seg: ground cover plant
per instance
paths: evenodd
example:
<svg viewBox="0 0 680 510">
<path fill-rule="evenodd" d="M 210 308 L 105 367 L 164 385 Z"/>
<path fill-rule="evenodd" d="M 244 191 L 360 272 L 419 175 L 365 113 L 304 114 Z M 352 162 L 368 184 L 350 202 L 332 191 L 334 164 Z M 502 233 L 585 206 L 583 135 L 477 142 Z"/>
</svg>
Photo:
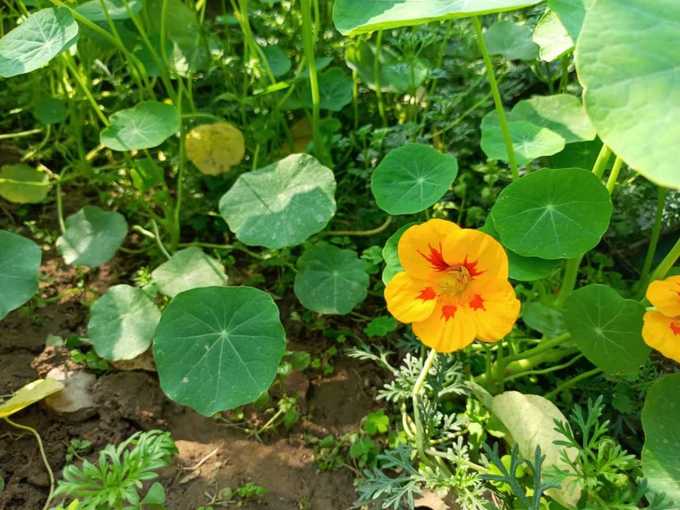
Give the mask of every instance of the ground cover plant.
<svg viewBox="0 0 680 510">
<path fill-rule="evenodd" d="M 680 141 L 680 5 L 672 0 L 249 0 L 7 0 L 0 9 L 0 354 L 6 374 L 0 380 L 0 508 L 121 509 L 191 508 L 367 509 L 680 509 L 680 284 L 680 174 L 673 149 Z"/>
</svg>

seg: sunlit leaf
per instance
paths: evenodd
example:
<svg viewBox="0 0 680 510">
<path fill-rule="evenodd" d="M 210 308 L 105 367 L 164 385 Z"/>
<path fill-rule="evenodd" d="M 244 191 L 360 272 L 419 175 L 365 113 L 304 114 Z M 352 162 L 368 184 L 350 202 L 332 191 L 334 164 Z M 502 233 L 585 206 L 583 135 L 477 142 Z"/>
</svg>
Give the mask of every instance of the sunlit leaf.
<svg viewBox="0 0 680 510">
<path fill-rule="evenodd" d="M 174 106 L 154 101 L 146 101 L 138 104 L 134 107 L 116 112 L 110 118 L 111 125 L 101 131 L 100 138 L 101 144 L 113 150 L 122 151 L 136 150 L 156 147 L 178 131 L 180 127 L 180 121 L 177 110 Z"/>
<path fill-rule="evenodd" d="M 38 169 L 29 166 L 25 164 L 14 164 L 0 167 L 0 196 L 13 203 L 37 203 L 43 201 L 50 189 L 49 177 L 47 173 Z"/>
<path fill-rule="evenodd" d="M 168 296 L 173 297 L 180 293 L 194 288 L 214 286 L 223 286 L 227 284 L 227 277 L 221 263 L 205 254 L 202 250 L 196 247 L 191 247 L 174 253 L 170 260 L 162 264 L 152 272 L 151 276 L 159 291 Z"/>
<path fill-rule="evenodd" d="M 133 15 L 137 15 L 142 9 L 144 4 L 144 0 L 90 0 L 76 6 L 75 10 L 83 16 L 94 22 L 107 22 L 109 18 L 116 21 L 128 19 Z"/>
<path fill-rule="evenodd" d="M 186 148 L 187 156 L 204 175 L 217 175 L 228 171 L 243 160 L 245 153 L 245 140 L 241 131 L 230 123 L 224 122 L 218 122 L 210 124 L 203 124 L 192 129 L 186 136 Z"/>
<path fill-rule="evenodd" d="M 39 379 L 24 386 L 15 392 L 11 398 L 0 405 L 0 418 L 8 417 L 38 401 L 62 390 L 64 386 L 62 383 L 53 379 Z"/>
</svg>

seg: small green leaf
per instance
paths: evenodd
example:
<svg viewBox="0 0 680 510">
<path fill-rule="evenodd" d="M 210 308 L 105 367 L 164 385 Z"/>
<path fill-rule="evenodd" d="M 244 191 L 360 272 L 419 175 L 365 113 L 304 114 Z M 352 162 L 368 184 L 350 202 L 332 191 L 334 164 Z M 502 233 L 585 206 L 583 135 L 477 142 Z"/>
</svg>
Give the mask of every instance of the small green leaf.
<svg viewBox="0 0 680 510">
<path fill-rule="evenodd" d="M 318 78 L 320 98 L 320 109 L 337 112 L 341 111 L 344 107 L 352 101 L 353 87 L 353 80 L 341 69 L 336 67 L 332 67 L 320 73 Z M 312 109 L 312 95 L 309 80 L 304 80 L 306 81 L 297 88 L 298 92 L 289 100 L 287 105 L 289 109 L 303 108 Z"/>
<path fill-rule="evenodd" d="M 364 329 L 364 333 L 369 337 L 382 337 L 396 330 L 398 326 L 397 320 L 390 316 L 379 316 L 370 321 Z"/>
<path fill-rule="evenodd" d="M 484 35 L 489 53 L 493 55 L 500 55 L 512 60 L 532 60 L 538 57 L 538 47 L 532 40 L 532 33 L 528 26 L 516 23 L 506 20 L 502 20 L 495 23 L 488 28 Z"/>
<path fill-rule="evenodd" d="M 565 326 L 562 312 L 559 310 L 539 302 L 534 302 L 523 303 L 521 316 L 524 323 L 530 328 L 541 333 L 547 337 L 555 337 L 561 334 L 565 331 Z"/>
<path fill-rule="evenodd" d="M 291 60 L 285 51 L 277 45 L 263 47 L 262 50 L 268 62 L 274 76 L 278 78 L 288 73 L 291 68 Z"/>
<path fill-rule="evenodd" d="M 382 409 L 370 413 L 366 416 L 362 424 L 362 428 L 368 435 L 372 436 L 380 434 L 386 434 L 389 430 L 389 418 Z"/>
<path fill-rule="evenodd" d="M 563 138 L 552 130 L 521 120 L 507 120 L 517 161 L 521 166 L 539 157 L 552 155 L 564 150 L 565 142 Z M 489 159 L 493 160 L 508 161 L 507 152 L 503 135 L 496 111 L 490 111 L 482 120 L 481 128 L 482 132 L 481 147 Z"/>
<path fill-rule="evenodd" d="M 534 30 L 533 40 L 539 47 L 539 54 L 542 61 L 549 62 L 553 62 L 574 48 L 574 43 L 567 30 L 555 12 L 551 11 L 547 11 L 539 20 Z"/>
<path fill-rule="evenodd" d="M 321 243 L 306 250 L 298 261 L 299 269 L 295 276 L 294 291 L 296 296 L 305 307 L 313 311 L 324 314 L 347 314 L 366 298 L 369 281 L 364 262 L 360 260 L 355 251 L 341 249 L 326 243 Z"/>
<path fill-rule="evenodd" d="M 141 289 L 127 285 L 117 285 L 112 287 L 92 305 L 90 319 L 88 325 L 88 335 L 98 355 L 108 361 L 129 360 L 143 353 L 150 347 L 156 327 L 160 319 L 160 311 L 147 295 Z"/>
<path fill-rule="evenodd" d="M 124 217 L 116 212 L 106 211 L 94 206 L 85 206 L 76 213 L 68 217 L 65 222 L 66 230 L 64 234 L 57 239 L 57 246 L 67 264 L 80 265 L 95 267 L 102 265 L 113 257 L 127 234 L 127 223 Z"/>
<path fill-rule="evenodd" d="M 680 434 L 678 434 L 678 424 L 680 424 L 680 403 L 677 398 L 680 393 L 680 373 L 663 376 L 655 381 L 648 391 L 642 413 L 642 424 L 645 435 L 645 441 L 642 453 L 642 470 L 649 483 L 649 487 L 653 492 L 666 496 L 675 506 L 680 505 L 680 458 L 677 453 L 680 449 Z"/>
<path fill-rule="evenodd" d="M 273 381 L 285 349 L 285 337 L 277 306 L 267 293 L 251 287 L 206 287 L 183 292 L 175 297 L 163 312 L 153 343 L 154 355 L 162 389 L 170 398 L 181 404 L 190 406 L 200 414 L 207 416 L 252 402 L 268 389 Z"/>
<path fill-rule="evenodd" d="M 271 165 L 254 171 L 243 173 L 228 192 L 222 196 L 219 205 L 220 213 L 240 241 L 248 245 L 259 246 L 275 249 L 301 244 L 310 236 L 319 232 L 326 226 L 335 213 L 336 207 L 334 195 L 336 186 L 334 173 L 311 156 L 304 154 L 294 154 Z"/>
<path fill-rule="evenodd" d="M 537 4 L 542 0 L 369 0 L 335 0 L 333 12 L 333 20 L 337 29 L 344 35 L 355 35 L 375 31 L 422 24 L 430 22 L 496 13 L 519 9 Z"/>
<path fill-rule="evenodd" d="M 415 224 L 414 222 L 409 222 L 401 227 L 394 233 L 387 240 L 382 251 L 382 255 L 386 265 L 383 271 L 382 276 L 383 283 L 387 285 L 392 278 L 398 273 L 403 271 L 398 254 L 398 243 L 403 233 L 411 226 Z"/>
<path fill-rule="evenodd" d="M 678 47 L 678 21 L 680 17 L 680 2 L 672 0 L 597 0 L 588 11 L 577 44 L 575 55 L 577 73 L 584 90 L 584 103 L 589 116 L 602 141 L 630 167 L 658 185 L 680 190 L 680 173 L 674 148 L 680 139 L 680 124 L 676 121 L 680 116 L 680 54 Z"/>
<path fill-rule="evenodd" d="M 0 280 L 0 321 L 11 311 L 18 308 L 28 301 L 38 291 L 38 281 L 42 255 L 39 247 L 33 241 L 13 233 L 4 230 L 0 230 Z"/>
<path fill-rule="evenodd" d="M 227 285 L 227 277 L 224 271 L 224 267 L 216 260 L 208 256 L 200 249 L 196 247 L 191 247 L 175 253 L 172 258 L 155 269 L 151 275 L 160 292 L 170 297 L 174 297 L 180 293 L 194 288 Z"/>
<path fill-rule="evenodd" d="M 46 125 L 58 124 L 65 120 L 67 111 L 65 101 L 52 97 L 43 97 L 37 100 L 32 109 L 32 113 L 38 121 Z"/>
<path fill-rule="evenodd" d="M 645 309 L 641 302 L 622 298 L 614 289 L 604 285 L 592 284 L 572 292 L 566 303 L 564 317 L 567 328 L 575 344 L 590 361 L 610 375 L 636 375 L 649 356 L 650 349 L 643 340 L 641 334 Z"/>
<path fill-rule="evenodd" d="M 493 222 L 503 244 L 521 256 L 551 259 L 574 258 L 588 251 L 596 246 L 607 229 L 612 212 L 612 204 L 607 190 L 599 179 L 590 172 L 579 169 L 544 169 L 529 174 L 513 182 L 501 192 L 491 211 Z"/>
<path fill-rule="evenodd" d="M 47 173 L 24 164 L 15 164 L 13 165 L 6 165 L 0 168 L 0 196 L 13 203 L 38 203 L 44 200 L 50 189 L 49 177 Z"/>
<path fill-rule="evenodd" d="M 134 107 L 116 112 L 110 118 L 111 125 L 101 131 L 100 140 L 103 145 L 113 150 L 122 151 L 137 150 L 156 147 L 162 143 L 168 138 L 178 132 L 180 127 L 180 121 L 177 110 L 174 106 L 154 101 L 146 101 L 138 104 Z"/>
<path fill-rule="evenodd" d="M 371 189 L 378 205 L 382 209 L 392 215 L 417 213 L 426 209 L 442 198 L 456 178 L 458 171 L 458 164 L 456 158 L 449 154 L 443 154 L 428 145 L 418 144 L 407 144 L 389 152 L 374 171 L 371 180 Z"/>
<path fill-rule="evenodd" d="M 107 23 L 107 13 L 111 20 L 117 21 L 128 19 L 133 15 L 137 15 L 141 10 L 143 6 L 143 0 L 90 0 L 76 6 L 75 10 L 80 14 L 91 21 Z M 104 4 L 105 9 L 101 6 Z"/>
<path fill-rule="evenodd" d="M 23 23 L 0 38 L 0 77 L 7 78 L 31 72 L 46 65 L 56 56 L 71 45 L 78 35 L 78 25 L 65 7 L 43 9 L 29 15 Z"/>
</svg>

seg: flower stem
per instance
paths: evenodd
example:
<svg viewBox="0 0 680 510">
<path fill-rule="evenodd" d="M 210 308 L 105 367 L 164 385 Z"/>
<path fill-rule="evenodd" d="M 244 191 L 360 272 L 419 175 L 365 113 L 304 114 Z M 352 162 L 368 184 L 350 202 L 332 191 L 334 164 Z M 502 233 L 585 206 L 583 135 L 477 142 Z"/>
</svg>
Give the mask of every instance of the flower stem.
<svg viewBox="0 0 680 510">
<path fill-rule="evenodd" d="M 387 122 L 386 118 L 384 102 L 382 94 L 381 73 L 381 64 L 380 60 L 382 48 L 382 41 L 383 31 L 379 30 L 377 33 L 376 40 L 374 60 L 373 71 L 373 75 L 376 91 L 376 95 L 378 102 L 378 109 L 384 127 L 387 127 Z"/>
<path fill-rule="evenodd" d="M 367 237 L 371 236 L 376 235 L 383 232 L 390 225 L 392 221 L 392 217 L 388 216 L 384 223 L 377 227 L 373 229 L 356 231 L 348 230 L 327 231 L 323 233 L 323 235 L 330 236 L 350 236 Z"/>
<path fill-rule="evenodd" d="M 663 279 L 671 268 L 680 257 L 680 237 L 671 249 L 654 271 L 651 276 L 649 280 L 652 281 L 656 280 Z"/>
<path fill-rule="evenodd" d="M 663 213 L 665 208 L 666 198 L 668 193 L 668 189 L 663 187 L 658 187 L 656 216 L 655 217 L 655 222 L 652 231 L 648 248 L 641 271 L 640 282 L 640 286 L 643 290 L 646 286 L 646 285 L 657 248 L 660 237 L 662 225 Z"/>
<path fill-rule="evenodd" d="M 416 429 L 416 444 L 419 456 L 423 462 L 426 462 L 424 431 L 420 415 L 419 396 L 423 388 L 430 370 L 432 367 L 438 353 L 432 348 L 415 383 L 412 392 L 412 399 L 414 418 Z"/>
<path fill-rule="evenodd" d="M 623 160 L 618 156 L 615 161 L 607 181 L 606 187 L 610 195 L 612 194 L 615 187 L 623 164 Z"/>
<path fill-rule="evenodd" d="M 561 392 L 573 386 L 579 382 L 586 379 L 596 375 L 602 372 L 602 369 L 598 368 L 591 369 L 592 370 L 579 374 L 572 378 L 565 381 L 552 391 L 545 395 L 545 398 L 551 400 Z"/>
<path fill-rule="evenodd" d="M 518 168 L 511 135 L 508 124 L 506 115 L 494 70 L 492 61 L 485 42 L 480 21 L 478 17 L 473 17 L 472 20 L 476 35 L 477 43 L 483 59 L 486 69 L 488 82 L 490 86 L 498 116 L 500 126 L 506 148 L 509 163 L 513 179 L 519 178 Z"/>
</svg>

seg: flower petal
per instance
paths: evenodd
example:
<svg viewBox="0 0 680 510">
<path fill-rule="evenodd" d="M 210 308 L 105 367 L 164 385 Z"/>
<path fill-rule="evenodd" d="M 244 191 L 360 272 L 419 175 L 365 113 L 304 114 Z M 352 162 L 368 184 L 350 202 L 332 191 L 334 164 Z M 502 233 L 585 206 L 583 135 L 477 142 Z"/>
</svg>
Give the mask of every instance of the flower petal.
<svg viewBox="0 0 680 510">
<path fill-rule="evenodd" d="M 507 280 L 499 280 L 492 283 L 486 281 L 484 286 L 473 283 L 464 295 L 465 304 L 469 309 L 476 326 L 477 338 L 482 341 L 493 342 L 504 338 L 512 329 L 519 316 L 520 308 L 520 303 L 516 296 L 513 288 Z"/>
<path fill-rule="evenodd" d="M 663 280 L 658 280 L 651 283 L 647 289 L 646 298 L 662 313 L 670 317 L 680 316 L 680 276 L 672 276 Z"/>
<path fill-rule="evenodd" d="M 437 302 L 437 295 L 433 287 L 428 282 L 412 278 L 405 272 L 401 272 L 394 276 L 387 286 L 384 293 L 388 311 L 399 321 L 405 323 L 410 323 L 416 321 L 421 321 L 429 317 L 434 310 Z"/>
<path fill-rule="evenodd" d="M 436 275 L 447 268 L 446 263 L 442 255 L 442 242 L 447 236 L 461 229 L 454 222 L 438 219 L 432 219 L 422 224 L 413 226 L 407 229 L 401 237 L 398 246 L 398 253 L 401 264 L 405 271 L 413 277 L 425 280 L 436 279 Z"/>
<path fill-rule="evenodd" d="M 447 353 L 463 349 L 473 342 L 476 334 L 475 323 L 468 307 L 456 305 L 456 301 L 440 299 L 433 313 L 424 321 L 416 322 L 412 325 L 414 333 L 423 343 L 439 352 Z"/>
<path fill-rule="evenodd" d="M 502 246 L 497 240 L 485 233 L 478 230 L 466 229 L 461 229 L 452 233 L 443 240 L 442 246 L 444 259 L 449 266 L 465 266 L 473 279 L 490 280 L 507 280 L 509 267 L 507 254 Z"/>
<path fill-rule="evenodd" d="M 674 360 L 680 363 L 680 319 L 669 317 L 657 311 L 645 312 L 642 334 L 644 340 L 648 345 L 662 354 L 666 357 Z"/>
</svg>

